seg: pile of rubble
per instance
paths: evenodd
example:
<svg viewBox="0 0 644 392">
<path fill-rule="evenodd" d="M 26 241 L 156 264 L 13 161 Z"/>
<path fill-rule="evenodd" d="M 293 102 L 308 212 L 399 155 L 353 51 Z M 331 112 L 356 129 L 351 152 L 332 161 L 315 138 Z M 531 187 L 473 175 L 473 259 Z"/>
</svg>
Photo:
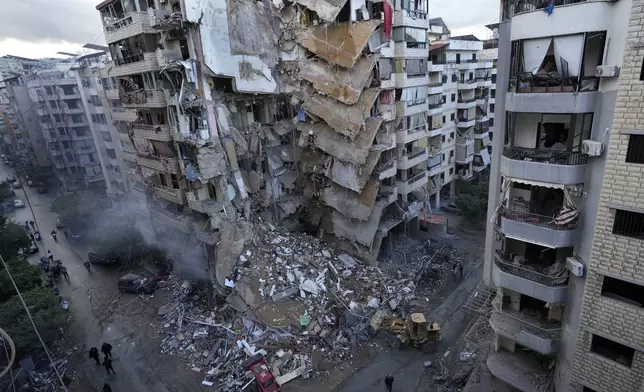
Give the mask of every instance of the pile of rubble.
<svg viewBox="0 0 644 392">
<path fill-rule="evenodd" d="M 398 272 L 392 275 L 375 266 L 366 265 L 345 253 L 336 254 L 316 238 L 309 235 L 278 230 L 269 225 L 261 225 L 252 239 L 246 242 L 238 258 L 233 275 L 225 279 L 227 294 L 208 310 L 205 301 L 191 292 L 189 283 L 170 283 L 164 288 L 171 291 L 172 298 L 169 304 L 158 311 L 164 319 L 161 325 L 161 333 L 165 335 L 161 349 L 162 353 L 182 357 L 194 371 L 204 373 L 204 385 L 213 386 L 222 391 L 238 391 L 254 379 L 245 361 L 258 354 L 265 358 L 278 383 L 282 384 L 300 376 L 307 378 L 313 375 L 312 371 L 322 367 L 331 368 L 336 364 L 351 358 L 357 347 L 371 339 L 372 332 L 369 326 L 372 315 L 378 310 L 405 315 L 417 299 L 415 294 L 420 263 L 409 264 L 408 273 Z M 433 268 L 429 262 L 424 267 Z"/>
</svg>

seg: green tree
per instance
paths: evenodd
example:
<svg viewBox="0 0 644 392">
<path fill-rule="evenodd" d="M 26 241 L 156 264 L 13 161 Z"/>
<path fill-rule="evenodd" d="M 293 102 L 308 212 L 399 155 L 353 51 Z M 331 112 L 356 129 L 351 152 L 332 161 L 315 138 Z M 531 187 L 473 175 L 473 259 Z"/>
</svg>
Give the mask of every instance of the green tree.
<svg viewBox="0 0 644 392">
<path fill-rule="evenodd" d="M 24 292 L 41 286 L 41 275 L 42 271 L 40 267 L 31 265 L 25 260 L 7 262 L 9 271 L 11 274 L 18 288 L 22 292 Z M 0 272 L 0 302 L 5 301 L 16 294 L 15 290 L 8 275 L 7 270 L 3 268 Z"/>
<path fill-rule="evenodd" d="M 27 246 L 31 241 L 23 227 L 9 220 L 4 216 L 0 216 L 0 254 L 6 261 L 15 259 L 19 255 L 19 250 Z"/>
<path fill-rule="evenodd" d="M 489 187 L 487 183 L 476 183 L 465 181 L 458 179 L 456 185 L 458 195 L 455 200 L 455 204 L 465 219 L 472 225 L 481 225 L 487 214 L 488 192 Z"/>
<path fill-rule="evenodd" d="M 5 181 L 1 182 L 0 183 L 0 200 L 4 200 L 8 198 L 12 198 L 16 195 L 15 194 L 11 187 L 9 183 Z"/>
<path fill-rule="evenodd" d="M 78 230 L 84 229 L 91 225 L 92 217 L 99 209 L 99 204 L 96 198 L 89 194 L 85 193 L 78 193 L 74 194 L 60 196 L 54 199 L 50 207 L 51 211 L 57 214 L 60 221 L 65 227 L 74 228 Z"/>
<path fill-rule="evenodd" d="M 61 336 L 61 327 L 65 325 L 66 318 L 58 300 L 50 289 L 42 288 L 36 288 L 22 293 L 23 297 L 38 330 L 45 344 L 50 344 Z M 14 296 L 0 304 L 0 325 L 10 335 L 16 346 L 16 351 L 19 356 L 33 353 L 40 350 L 40 343 L 33 329 L 26 312 L 18 296 Z"/>
</svg>

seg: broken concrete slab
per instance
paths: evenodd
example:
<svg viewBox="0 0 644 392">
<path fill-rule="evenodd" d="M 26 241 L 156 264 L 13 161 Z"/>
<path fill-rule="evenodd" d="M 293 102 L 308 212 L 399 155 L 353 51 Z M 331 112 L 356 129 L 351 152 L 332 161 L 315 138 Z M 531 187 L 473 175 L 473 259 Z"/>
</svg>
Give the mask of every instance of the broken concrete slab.
<svg viewBox="0 0 644 392">
<path fill-rule="evenodd" d="M 214 278 L 221 287 L 225 287 L 225 280 L 227 276 L 233 276 L 233 268 L 238 258 L 243 251 L 245 242 L 251 239 L 254 234 L 251 225 L 245 221 L 238 221 L 234 223 L 227 221 L 223 221 L 221 231 L 221 240 L 216 248 L 215 257 L 216 262 L 213 270 L 215 274 Z"/>
<path fill-rule="evenodd" d="M 373 76 L 373 70 L 378 59 L 378 56 L 367 56 L 359 59 L 354 66 L 349 69 L 333 66 L 323 61 L 310 61 L 305 65 L 300 68 L 299 76 L 304 79 L 312 83 L 315 89 L 322 92 L 347 105 L 351 105 L 356 103 L 368 82 Z"/>
<path fill-rule="evenodd" d="M 350 268 L 348 269 L 355 268 L 358 264 L 358 263 L 354 258 L 349 255 L 345 253 L 340 255 L 339 254 L 338 258 L 343 264 L 345 268 Z"/>
<path fill-rule="evenodd" d="M 290 288 L 289 288 L 272 296 L 272 300 L 275 302 L 279 302 L 287 298 L 291 297 L 295 295 L 299 292 L 299 287 L 295 286 Z"/>
<path fill-rule="evenodd" d="M 315 124 L 303 123 L 298 123 L 297 128 L 301 133 L 297 144 L 301 147 L 304 148 L 310 144 L 332 156 L 345 162 L 357 165 L 361 165 L 365 163 L 377 133 L 380 128 L 382 123 L 382 119 L 369 117 L 365 121 L 365 126 L 357 135 L 353 141 L 340 135 L 324 122 Z"/>
<path fill-rule="evenodd" d="M 295 0 L 295 3 L 299 4 L 311 10 L 315 11 L 320 18 L 328 22 L 333 22 L 341 10 L 347 2 L 347 0 Z"/>
<path fill-rule="evenodd" d="M 379 183 L 373 182 L 373 186 L 369 187 L 365 186 L 362 193 L 358 193 L 334 183 L 330 187 L 324 188 L 320 194 L 320 199 L 326 204 L 350 218 L 356 219 L 362 221 L 368 220 L 373 210 L 375 199 L 379 189 Z M 373 193 L 372 197 L 367 196 L 363 197 L 363 193 Z M 363 203 L 362 199 L 367 200 L 374 200 L 368 204 Z"/>
<path fill-rule="evenodd" d="M 307 113 L 311 113 L 321 118 L 332 128 L 337 132 L 347 137 L 353 141 L 365 124 L 365 120 L 370 117 L 371 111 L 380 92 L 379 88 L 370 88 L 364 90 L 355 105 L 350 106 L 342 103 L 328 96 L 321 95 L 310 89 L 302 96 L 302 107 Z"/>
<path fill-rule="evenodd" d="M 371 36 L 383 22 L 379 19 L 364 21 L 327 24 L 314 28 L 308 30 L 300 34 L 297 38 L 297 42 L 318 56 L 331 63 L 347 68 L 353 67 L 365 48 Z"/>
</svg>

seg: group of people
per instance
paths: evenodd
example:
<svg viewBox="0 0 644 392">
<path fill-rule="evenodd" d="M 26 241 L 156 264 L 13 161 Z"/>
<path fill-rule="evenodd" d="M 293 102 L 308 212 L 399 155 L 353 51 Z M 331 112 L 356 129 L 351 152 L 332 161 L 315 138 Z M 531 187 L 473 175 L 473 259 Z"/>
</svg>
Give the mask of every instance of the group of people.
<svg viewBox="0 0 644 392">
<path fill-rule="evenodd" d="M 89 358 L 95 360 L 98 365 L 104 366 L 109 376 L 110 370 L 114 376 L 115 372 L 112 365 L 112 354 L 111 356 L 112 345 L 108 343 L 104 342 L 101 347 L 101 351 L 104 355 L 104 359 L 102 363 L 101 363 L 99 354 L 99 350 L 95 347 L 91 347 L 89 351 Z M 109 384 L 105 383 L 103 387 L 103 392 L 111 392 L 112 390 Z"/>
<path fill-rule="evenodd" d="M 63 265 L 61 260 L 53 260 L 53 254 L 50 249 L 47 252 L 47 257 L 42 257 L 40 260 L 41 267 L 43 268 L 44 272 L 48 274 L 49 282 L 52 286 L 57 282 L 60 281 L 61 275 L 63 276 L 68 283 L 70 278 L 66 267 Z"/>
</svg>

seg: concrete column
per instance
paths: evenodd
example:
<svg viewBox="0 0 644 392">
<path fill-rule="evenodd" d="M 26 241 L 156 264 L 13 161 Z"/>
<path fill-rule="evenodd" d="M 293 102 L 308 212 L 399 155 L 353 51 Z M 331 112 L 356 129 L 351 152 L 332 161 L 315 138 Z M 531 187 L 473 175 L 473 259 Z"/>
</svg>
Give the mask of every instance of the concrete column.
<svg viewBox="0 0 644 392">
<path fill-rule="evenodd" d="M 455 197 L 455 190 L 456 180 L 454 177 L 450 183 L 450 199 L 454 199 Z"/>
<path fill-rule="evenodd" d="M 435 207 L 437 210 L 440 209 L 440 197 L 441 189 L 438 189 L 438 190 L 435 195 Z"/>
</svg>

